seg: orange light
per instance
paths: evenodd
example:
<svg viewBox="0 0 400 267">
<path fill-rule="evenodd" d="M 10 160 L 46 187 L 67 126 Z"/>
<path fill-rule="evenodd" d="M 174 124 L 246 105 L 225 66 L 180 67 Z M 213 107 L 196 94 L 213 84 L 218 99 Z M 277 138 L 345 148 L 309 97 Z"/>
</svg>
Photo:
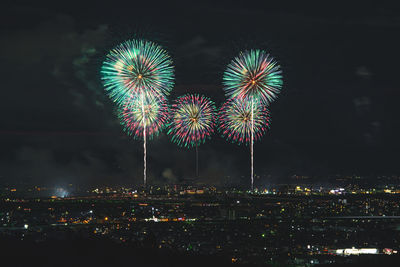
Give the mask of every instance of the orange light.
<svg viewBox="0 0 400 267">
<path fill-rule="evenodd" d="M 255 84 L 255 80 L 253 80 L 250 82 L 254 85 Z"/>
<path fill-rule="evenodd" d="M 142 77 L 141 73 L 140 75 L 139 73 L 138 78 L 141 79 Z"/>
</svg>

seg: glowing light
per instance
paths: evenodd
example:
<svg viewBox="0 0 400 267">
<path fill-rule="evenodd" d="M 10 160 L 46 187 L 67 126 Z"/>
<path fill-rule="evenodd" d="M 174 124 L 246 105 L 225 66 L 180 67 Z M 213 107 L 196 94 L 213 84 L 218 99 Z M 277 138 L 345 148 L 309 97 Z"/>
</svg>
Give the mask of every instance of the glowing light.
<svg viewBox="0 0 400 267">
<path fill-rule="evenodd" d="M 63 188 L 59 187 L 58 189 L 57 187 L 54 193 L 55 196 L 63 198 L 68 197 L 69 194 L 67 190 Z"/>
<path fill-rule="evenodd" d="M 341 255 L 352 255 L 369 254 L 378 254 L 379 252 L 379 250 L 375 248 L 359 248 L 361 249 L 356 248 L 352 247 L 354 248 L 337 249 L 336 252 L 336 254 Z"/>
</svg>

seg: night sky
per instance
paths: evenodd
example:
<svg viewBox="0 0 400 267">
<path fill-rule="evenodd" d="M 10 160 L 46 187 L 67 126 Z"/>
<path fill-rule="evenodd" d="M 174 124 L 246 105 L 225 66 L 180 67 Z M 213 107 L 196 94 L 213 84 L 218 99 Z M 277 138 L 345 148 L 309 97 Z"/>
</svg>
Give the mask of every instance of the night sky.
<svg viewBox="0 0 400 267">
<path fill-rule="evenodd" d="M 3 6 L 0 12 L 0 71 L 1 75 L 0 120 L 0 182 L 65 183 L 99 184 L 114 183 L 140 183 L 142 179 L 142 144 L 125 136 L 116 118 L 113 105 L 104 93 L 98 72 L 108 50 L 128 38 L 143 38 L 157 42 L 167 49 L 174 61 L 176 81 L 170 101 L 187 92 L 206 94 L 220 106 L 225 97 L 222 88 L 222 75 L 229 61 L 242 50 L 252 48 L 265 49 L 278 60 L 283 69 L 284 85 L 281 95 L 271 106 L 272 116 L 271 130 L 255 146 L 255 174 L 261 176 L 256 183 L 265 185 L 270 181 L 284 181 L 293 174 L 317 176 L 321 181 L 331 174 L 388 175 L 400 173 L 399 155 L 400 143 L 399 104 L 399 87 L 400 10 L 390 6 L 367 6 L 361 2 L 340 6 L 323 4 L 310 6 L 282 4 L 231 4 L 228 0 L 217 4 L 195 4 L 188 1 L 184 4 L 144 5 L 132 2 L 128 5 L 109 4 L 83 5 L 46 5 L 21 3 Z M 249 184 L 249 147 L 228 143 L 217 134 L 199 149 L 201 182 L 220 184 L 236 183 Z M 174 183 L 194 176 L 195 151 L 176 147 L 164 133 L 148 145 L 148 172 L 151 183 Z"/>
</svg>

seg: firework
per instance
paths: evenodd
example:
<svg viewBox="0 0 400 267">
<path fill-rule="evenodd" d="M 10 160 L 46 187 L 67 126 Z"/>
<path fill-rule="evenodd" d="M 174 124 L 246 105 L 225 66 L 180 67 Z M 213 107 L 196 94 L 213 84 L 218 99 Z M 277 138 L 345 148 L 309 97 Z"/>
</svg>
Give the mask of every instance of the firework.
<svg viewBox="0 0 400 267">
<path fill-rule="evenodd" d="M 178 98 L 172 106 L 171 111 L 171 117 L 172 117 L 168 132 L 172 137 L 172 141 L 183 147 L 190 147 L 197 146 L 205 142 L 206 139 L 214 132 L 215 114 L 216 109 L 214 104 L 211 100 L 204 96 L 187 94 Z"/>
<path fill-rule="evenodd" d="M 223 77 L 223 84 L 226 95 L 230 98 L 241 98 L 245 101 L 259 101 L 264 104 L 268 105 L 270 103 L 276 98 L 280 91 L 282 86 L 282 77 L 280 67 L 273 58 L 263 51 L 259 50 L 250 50 L 241 53 L 231 61 L 226 70 Z"/>
<path fill-rule="evenodd" d="M 266 132 L 270 125 L 270 113 L 266 107 L 258 102 L 244 101 L 239 98 L 235 98 L 229 100 L 222 105 L 219 114 L 219 128 L 222 135 L 224 137 L 229 141 L 235 142 L 239 144 L 245 143 L 246 145 L 251 143 L 252 137 L 252 131 L 253 133 L 253 140 L 256 141 L 260 139 Z M 251 122 L 253 117 L 253 123 Z"/>
<path fill-rule="evenodd" d="M 159 97 L 168 95 L 173 86 L 174 72 L 171 59 L 165 50 L 158 45 L 152 42 L 143 40 L 128 40 L 111 50 L 106 57 L 101 69 L 102 80 L 106 91 L 110 98 L 119 105 L 123 103 L 125 98 L 133 95 L 140 94 L 152 95 Z"/>
<path fill-rule="evenodd" d="M 143 139 L 145 134 L 150 139 L 158 135 L 165 126 L 168 119 L 168 108 L 165 99 L 146 95 L 142 96 L 131 96 L 126 98 L 119 109 L 118 114 L 121 124 L 125 132 L 130 136 L 132 136 L 136 139 Z"/>
</svg>

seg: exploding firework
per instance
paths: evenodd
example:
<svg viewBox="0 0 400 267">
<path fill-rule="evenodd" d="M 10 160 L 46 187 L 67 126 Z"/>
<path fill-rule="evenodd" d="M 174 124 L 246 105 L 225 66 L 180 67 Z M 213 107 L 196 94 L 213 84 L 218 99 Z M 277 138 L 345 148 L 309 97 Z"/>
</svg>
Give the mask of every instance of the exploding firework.
<svg viewBox="0 0 400 267">
<path fill-rule="evenodd" d="M 130 136 L 132 136 L 136 139 L 142 139 L 145 137 L 151 139 L 159 134 L 161 130 L 165 128 L 168 118 L 168 107 L 165 98 L 158 98 L 151 95 L 137 95 L 125 98 L 118 111 L 118 116 L 125 132 Z"/>
<path fill-rule="evenodd" d="M 106 57 L 101 69 L 102 80 L 106 91 L 110 98 L 119 105 L 123 103 L 125 98 L 133 95 L 140 94 L 152 95 L 159 97 L 168 95 L 173 86 L 174 72 L 171 59 L 165 50 L 158 45 L 152 42 L 143 40 L 128 40 L 111 50 Z"/>
<path fill-rule="evenodd" d="M 197 146 L 205 142 L 206 139 L 214 132 L 215 116 L 216 109 L 214 104 L 211 100 L 204 96 L 187 94 L 178 98 L 172 106 L 171 111 L 171 116 L 172 118 L 170 123 L 168 132 L 172 137 L 172 141 L 183 147 L 190 147 Z"/>
<path fill-rule="evenodd" d="M 270 125 L 270 113 L 266 107 L 258 102 L 244 101 L 239 98 L 235 98 L 229 100 L 222 105 L 219 114 L 219 129 L 223 137 L 224 137 L 229 141 L 235 142 L 240 144 L 245 143 L 246 145 L 251 143 L 253 131 L 253 141 L 259 140 L 266 132 Z M 253 123 L 251 122 L 253 117 Z"/>
<path fill-rule="evenodd" d="M 250 50 L 241 53 L 231 61 L 226 70 L 223 77 L 223 84 L 226 95 L 231 98 L 240 98 L 246 101 L 259 101 L 267 106 L 270 103 L 276 98 L 280 91 L 283 83 L 280 67 L 275 60 L 262 50 Z"/>
</svg>

